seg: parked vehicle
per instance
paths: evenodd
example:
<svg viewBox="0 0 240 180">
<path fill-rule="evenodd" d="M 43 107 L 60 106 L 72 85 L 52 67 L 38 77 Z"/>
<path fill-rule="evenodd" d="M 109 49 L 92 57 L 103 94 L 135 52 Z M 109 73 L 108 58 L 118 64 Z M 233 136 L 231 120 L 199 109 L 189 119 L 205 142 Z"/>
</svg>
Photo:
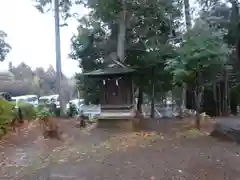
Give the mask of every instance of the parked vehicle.
<svg viewBox="0 0 240 180">
<path fill-rule="evenodd" d="M 13 97 L 12 96 L 11 101 L 15 101 L 16 103 L 16 105 L 19 101 L 22 102 L 26 102 L 33 105 L 35 107 L 37 107 L 39 103 L 38 96 L 36 95 L 23 95 L 25 96 L 21 96 Z"/>
<path fill-rule="evenodd" d="M 74 105 L 76 108 L 78 113 L 81 111 L 84 105 L 84 99 L 72 99 L 74 100 L 70 100 L 66 105 L 66 110 L 68 113 L 70 106 L 70 104 Z"/>
<path fill-rule="evenodd" d="M 53 103 L 56 104 L 57 109 L 58 108 L 60 108 L 59 96 L 60 95 L 57 94 L 53 95 L 43 96 L 39 98 L 39 104 L 49 104 Z"/>
</svg>

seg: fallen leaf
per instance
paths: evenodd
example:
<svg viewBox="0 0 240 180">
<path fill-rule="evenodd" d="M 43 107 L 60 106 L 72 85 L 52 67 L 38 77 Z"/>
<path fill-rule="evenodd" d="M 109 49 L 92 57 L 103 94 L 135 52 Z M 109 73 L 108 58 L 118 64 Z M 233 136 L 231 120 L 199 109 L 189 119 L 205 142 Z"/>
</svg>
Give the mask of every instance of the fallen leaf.
<svg viewBox="0 0 240 180">
<path fill-rule="evenodd" d="M 151 180 L 156 180 L 155 176 L 153 176 L 152 175 Z"/>
<path fill-rule="evenodd" d="M 179 173 L 183 173 L 183 171 L 179 169 L 178 171 Z"/>
</svg>

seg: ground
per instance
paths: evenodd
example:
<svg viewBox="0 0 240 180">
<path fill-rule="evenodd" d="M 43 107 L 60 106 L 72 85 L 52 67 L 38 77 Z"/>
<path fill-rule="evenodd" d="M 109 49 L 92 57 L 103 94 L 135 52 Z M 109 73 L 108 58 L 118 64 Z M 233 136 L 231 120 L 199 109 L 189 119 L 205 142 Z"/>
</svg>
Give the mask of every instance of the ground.
<svg viewBox="0 0 240 180">
<path fill-rule="evenodd" d="M 102 122 L 98 125 L 91 125 L 85 130 L 81 130 L 75 126 L 76 122 L 73 120 L 59 119 L 59 123 L 64 134 L 64 141 L 50 140 L 42 139 L 41 133 L 35 121 L 20 128 L 18 133 L 13 133 L 8 135 L 1 141 L 0 150 L 2 153 L 0 156 L 0 180 L 6 179 L 13 180 L 15 179 L 34 180 L 40 179 L 63 180 L 73 179 L 78 180 L 123 180 L 121 179 L 129 180 L 133 179 L 140 180 L 154 179 L 159 180 L 239 180 L 240 174 L 240 147 L 232 142 L 225 142 L 212 138 L 208 133 L 211 129 L 213 123 L 205 123 L 201 132 L 192 129 L 189 120 L 179 121 L 170 119 L 157 121 L 155 120 L 148 120 L 148 125 L 136 132 L 131 129 L 128 122 L 124 121 L 112 122 Z"/>
</svg>

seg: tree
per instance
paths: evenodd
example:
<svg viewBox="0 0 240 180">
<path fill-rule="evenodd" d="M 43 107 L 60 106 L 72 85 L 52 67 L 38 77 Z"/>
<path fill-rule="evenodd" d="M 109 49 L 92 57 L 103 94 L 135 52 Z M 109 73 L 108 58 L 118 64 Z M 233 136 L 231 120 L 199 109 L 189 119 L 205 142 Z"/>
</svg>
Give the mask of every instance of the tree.
<svg viewBox="0 0 240 180">
<path fill-rule="evenodd" d="M 184 0 L 184 9 L 185 21 L 186 29 L 187 31 L 191 29 L 192 25 L 191 21 L 192 17 L 191 19 L 190 8 L 190 4 L 189 0 Z M 187 84 L 183 83 L 181 88 L 182 90 L 181 101 L 180 114 L 180 118 L 182 118 L 184 109 L 186 109 L 186 98 L 187 88 Z"/>
<path fill-rule="evenodd" d="M 228 113 L 228 107 L 230 102 L 230 105 L 232 114 L 236 114 L 237 106 L 239 102 L 240 98 L 240 94 L 235 92 L 238 92 L 240 88 L 239 84 L 240 80 L 240 72 L 239 74 L 240 63 L 239 58 L 240 60 L 240 44 L 239 27 L 239 4 L 237 0 L 228 0 L 224 1 L 218 0 L 198 0 L 201 8 L 200 14 L 202 18 L 206 19 L 211 25 L 216 27 L 225 31 L 224 40 L 232 50 L 231 54 L 229 57 L 229 66 L 233 67 L 224 72 L 224 82 L 221 83 L 225 85 L 224 86 L 216 88 L 220 91 L 224 92 L 224 96 L 220 98 L 220 103 L 218 106 L 219 112 Z M 225 107 L 220 110 L 221 104 Z M 216 94 L 214 97 L 218 97 Z M 231 4 L 231 6 L 228 5 Z M 216 93 L 216 91 L 213 92 Z"/>
<path fill-rule="evenodd" d="M 13 67 L 13 65 L 11 61 L 8 63 L 8 70 L 11 71 Z"/>
<path fill-rule="evenodd" d="M 0 30 L 0 61 L 4 61 L 8 53 L 10 52 L 11 48 L 11 47 L 6 41 L 7 34 L 4 32 Z"/>
<path fill-rule="evenodd" d="M 139 92 L 138 110 L 140 108 L 144 93 L 152 96 L 152 105 L 155 98 L 154 93 L 155 90 L 160 91 L 171 89 L 171 76 L 168 71 L 164 71 L 164 64 L 167 58 L 172 57 L 174 53 L 172 47 L 169 43 L 169 37 L 176 36 L 175 30 L 179 28 L 182 11 L 181 1 L 171 0 L 143 1 L 133 0 L 135 1 L 105 0 L 86 0 L 81 2 L 87 7 L 91 9 L 91 13 L 80 20 L 80 25 L 78 34 L 72 38 L 72 50 L 71 57 L 79 61 L 83 72 L 90 71 L 107 65 L 113 61 L 119 60 L 126 65 L 129 65 L 143 73 L 144 73 L 140 81 L 139 77 L 135 79 Z M 81 83 L 80 86 L 86 94 L 90 95 L 97 94 L 96 87 L 97 82 L 79 75 L 77 77 Z M 59 2 L 63 11 L 66 6 L 64 13 L 69 13 L 72 5 L 74 5 L 74 1 L 62 1 Z M 41 7 L 52 1 L 42 1 L 39 4 Z"/>
<path fill-rule="evenodd" d="M 223 71 L 228 58 L 228 55 L 230 51 L 226 44 L 224 43 L 223 38 L 223 33 L 220 31 L 218 31 L 214 28 L 210 28 L 206 22 L 199 20 L 198 19 L 193 29 L 188 31 L 184 36 L 184 41 L 181 46 L 177 50 L 179 55 L 175 58 L 170 60 L 166 63 L 166 68 L 173 74 L 175 83 L 178 84 L 186 83 L 191 84 L 194 88 L 195 99 L 196 107 L 196 127 L 200 129 L 200 117 L 202 98 L 205 86 L 210 83 L 211 84 L 216 79 L 217 75 Z"/>
<path fill-rule="evenodd" d="M 141 100 L 144 93 L 151 95 L 153 91 L 153 85 L 155 90 L 163 90 L 169 83 L 167 82 L 168 78 L 162 78 L 167 76 L 168 72 L 164 71 L 164 63 L 167 57 L 172 56 L 172 47 L 169 43 L 169 36 L 175 28 L 179 27 L 179 22 L 178 20 L 181 16 L 181 6 L 174 1 L 159 0 L 155 1 L 125 1 L 126 9 L 127 13 L 126 18 L 126 30 L 124 46 L 124 64 L 129 65 L 143 73 L 141 80 L 136 77 L 135 82 L 140 90 L 139 97 Z M 98 3 L 88 0 L 86 3 L 87 7 L 91 7 L 93 11 L 87 16 L 81 19 L 78 35 L 74 36 L 72 40 L 72 50 L 71 57 L 74 59 L 79 60 L 81 69 L 83 67 L 83 72 L 90 71 L 98 68 L 103 67 L 116 60 L 115 55 L 119 58 L 117 51 L 120 24 L 118 23 L 119 15 L 121 12 L 121 3 L 119 6 L 118 0 L 110 1 L 109 0 L 97 1 Z M 85 80 L 81 79 L 80 82 L 87 82 L 81 85 L 86 90 L 84 91 L 90 90 L 90 79 L 84 77 Z M 93 84 L 93 91 L 96 90 L 94 83 Z M 151 72 L 153 68 L 155 72 Z M 141 103 L 137 106 L 140 107 Z"/>
<path fill-rule="evenodd" d="M 103 64 L 103 60 L 108 52 L 105 52 L 105 46 L 107 37 L 104 30 L 99 26 L 99 23 L 92 19 L 92 16 L 86 16 L 81 19 L 81 23 L 78 29 L 78 33 L 72 37 L 72 50 L 70 54 L 71 58 L 79 61 L 79 66 L 82 70 L 83 73 L 99 69 Z M 90 78 L 82 76 L 82 74 L 77 74 L 76 76 L 78 89 L 82 92 L 82 95 L 86 102 L 87 103 L 91 102 L 92 103 L 97 103 L 98 98 L 99 100 L 100 91 L 97 80 Z"/>
<path fill-rule="evenodd" d="M 55 81 L 56 77 L 56 73 L 53 67 L 51 65 L 46 71 L 42 68 L 37 68 L 34 72 L 27 64 L 23 63 L 21 63 L 17 66 L 15 66 L 11 65 L 9 71 L 10 72 L 2 72 L 2 77 L 1 75 L 2 80 L 1 82 L 0 91 L 4 92 L 8 92 L 13 96 L 18 96 L 28 94 L 36 94 L 40 96 L 42 95 L 46 95 L 55 94 L 56 92 L 56 83 Z M 64 99 L 68 100 L 71 98 L 73 93 L 70 91 L 74 91 L 73 87 L 74 86 L 69 83 L 69 79 L 63 75 L 63 90 L 65 93 Z"/>
</svg>

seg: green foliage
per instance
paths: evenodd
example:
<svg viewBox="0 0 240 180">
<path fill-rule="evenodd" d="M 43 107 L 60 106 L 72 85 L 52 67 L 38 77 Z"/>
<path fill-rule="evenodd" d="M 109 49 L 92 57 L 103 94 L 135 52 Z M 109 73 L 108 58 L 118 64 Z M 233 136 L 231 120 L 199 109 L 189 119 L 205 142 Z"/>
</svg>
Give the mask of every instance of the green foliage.
<svg viewBox="0 0 240 180">
<path fill-rule="evenodd" d="M 50 111 L 52 115 L 59 117 L 60 115 L 60 108 L 57 108 L 56 104 L 54 103 L 50 103 L 48 104 L 40 104 L 37 109 L 40 110 L 44 109 L 48 109 L 48 111 Z"/>
<path fill-rule="evenodd" d="M 25 102 L 18 102 L 18 108 L 20 108 L 22 113 L 22 117 L 23 116 L 22 118 L 25 120 L 31 120 L 35 119 L 36 113 L 36 111 L 33 105 Z M 15 110 L 13 111 L 15 115 L 13 116 L 18 117 L 18 112 L 16 108 L 15 109 L 16 103 L 17 102 L 8 102 Z"/>
<path fill-rule="evenodd" d="M 90 115 L 88 118 L 88 122 L 93 123 L 98 121 L 98 116 L 96 115 Z"/>
<path fill-rule="evenodd" d="M 156 1 L 126 1 L 127 11 L 127 17 L 126 48 L 125 46 L 126 53 L 125 64 L 137 69 L 141 76 L 141 79 L 137 78 L 135 80 L 136 85 L 143 87 L 145 92 L 149 94 L 151 93 L 150 87 L 152 76 L 151 67 L 155 66 L 155 86 L 157 91 L 162 91 L 171 89 L 171 81 L 172 77 L 170 73 L 164 69 L 166 59 L 174 56 L 173 48 L 168 42 L 169 36 L 173 29 L 179 27 L 179 19 L 181 16 L 181 1 L 165 0 L 158 0 Z M 118 0 L 86 0 L 85 2 L 86 6 L 91 8 L 92 12 L 80 20 L 80 25 L 78 29 L 78 34 L 72 38 L 72 51 L 70 55 L 74 59 L 78 60 L 83 71 L 86 72 L 105 67 L 113 62 L 115 51 L 116 53 L 118 30 L 118 18 L 121 7 Z M 76 77 L 80 91 L 83 92 L 84 98 L 87 102 L 96 103 L 101 93 L 99 80 L 95 80 L 78 74 Z"/>
<path fill-rule="evenodd" d="M 83 72 L 87 72 L 92 71 L 98 69 L 102 67 L 102 65 L 101 61 L 99 61 L 102 56 L 102 51 L 99 47 L 99 42 L 101 42 L 102 38 L 97 36 L 99 33 L 104 36 L 104 32 L 98 27 L 94 26 L 94 27 L 85 28 L 81 28 L 81 31 L 76 35 L 72 38 L 72 51 L 70 55 L 73 59 L 78 60 L 80 68 L 82 68 Z M 94 103 L 99 99 L 100 93 L 100 89 L 98 85 L 98 80 L 82 76 L 82 74 L 77 74 L 76 77 L 78 87 L 82 93 L 84 99 L 85 99 L 86 103 L 90 102 Z"/>
<path fill-rule="evenodd" d="M 186 33 L 184 37 L 184 41 L 181 46 L 177 49 L 178 55 L 176 58 L 168 60 L 166 63 L 166 70 L 168 70 L 173 74 L 175 83 L 179 83 L 182 84 L 183 82 L 188 83 L 195 83 L 197 77 L 200 82 L 197 82 L 203 84 L 211 81 L 216 78 L 217 74 L 223 71 L 225 67 L 228 57 L 230 50 L 224 42 L 223 39 L 223 34 L 215 29 L 209 27 L 204 21 L 198 20 L 194 28 Z"/>
<path fill-rule="evenodd" d="M 96 103 L 96 104 L 100 103 L 98 101 L 100 97 L 101 93 L 101 91 L 100 84 L 103 83 L 99 81 L 101 80 L 94 79 L 84 76 L 80 74 L 79 73 L 76 77 L 78 85 L 79 88 L 81 93 L 81 98 L 82 96 L 86 104 L 89 104 L 90 102 L 94 104 Z"/>
<path fill-rule="evenodd" d="M 36 111 L 33 105 L 28 103 L 20 102 L 22 103 L 18 103 L 20 104 L 18 105 L 20 109 L 21 109 L 23 114 L 23 118 L 27 120 L 31 120 L 35 119 L 36 113 Z"/>
<path fill-rule="evenodd" d="M 53 66 L 48 66 L 50 67 L 46 70 L 40 67 L 36 68 L 35 70 L 31 69 L 31 67 L 24 63 L 20 63 L 19 65 L 15 66 L 10 63 L 9 72 L 4 72 L 0 73 L 0 92 L 7 92 L 13 96 L 19 96 L 29 94 L 35 94 L 41 96 L 51 94 L 56 94 L 56 72 Z M 67 100 L 73 98 L 71 97 L 75 89 L 75 85 L 73 80 L 72 79 L 68 79 L 66 76 L 62 75 L 63 79 L 62 81 L 63 85 L 63 89 L 64 99 L 65 99 Z"/>
<path fill-rule="evenodd" d="M 229 49 L 238 49 L 239 43 L 239 10 L 237 1 L 205 0 L 197 0 L 200 8 L 200 16 L 205 22 L 196 21 L 196 26 L 184 35 L 182 44 L 178 47 L 172 47 L 169 43 L 169 38 L 175 38 L 178 32 L 172 31 L 182 28 L 179 20 L 182 18 L 182 0 L 158 0 L 152 1 L 126 0 L 126 18 L 127 20 L 125 49 L 126 53 L 125 64 L 137 69 L 140 77 L 134 79 L 138 87 L 143 87 L 144 93 L 151 94 L 151 86 L 153 81 L 157 91 L 167 91 L 171 89 L 171 84 L 181 85 L 185 82 L 194 86 L 197 78 L 201 85 L 210 84 L 215 79 L 217 74 L 222 72 L 227 61 L 229 53 L 232 53 L 232 57 L 237 58 Z M 64 20 L 71 16 L 71 9 L 73 5 L 82 4 L 91 10 L 90 14 L 79 20 L 78 34 L 72 38 L 72 50 L 71 57 L 79 61 L 80 67 L 85 72 L 104 67 L 112 62 L 111 53 L 116 52 L 118 31 L 119 27 L 118 22 L 122 6 L 119 0 L 60 0 L 60 12 L 65 16 Z M 99 82 L 77 74 L 78 87 L 84 95 L 87 100 L 92 102 L 98 98 L 101 92 L 98 86 Z M 48 7 L 53 1 L 49 0 L 35 0 L 38 4 L 38 9 L 43 12 L 44 8 Z M 240 65 L 233 61 L 234 67 L 234 71 L 238 71 Z M 227 7 L 226 2 L 231 3 L 232 7 Z M 153 66 L 155 70 L 153 74 L 151 70 Z M 239 78 L 235 76 L 235 79 Z M 227 46 L 224 41 L 228 44 Z"/>
<path fill-rule="evenodd" d="M 9 102 L 1 98 L 0 101 L 0 135 L 5 134 L 7 131 L 14 117 L 12 106 Z"/>
<path fill-rule="evenodd" d="M 40 107 L 42 108 L 37 108 L 36 111 L 36 118 L 41 120 L 47 117 L 51 117 L 54 116 L 54 113 L 50 111 L 50 109 L 46 107 Z"/>
<path fill-rule="evenodd" d="M 67 110 L 68 112 L 67 113 L 69 117 L 72 117 L 78 114 L 78 110 L 76 105 L 71 103 L 69 105 L 69 109 Z"/>
<path fill-rule="evenodd" d="M 8 53 L 10 52 L 11 48 L 11 47 L 6 41 L 7 34 L 4 32 L 0 30 L 0 61 L 4 61 Z"/>
<path fill-rule="evenodd" d="M 19 118 L 19 113 L 17 108 L 15 108 L 15 103 L 7 101 L 4 99 L 0 99 L 0 134 L 5 134 L 12 124 L 13 120 L 19 119 L 24 120 L 33 120 L 36 116 L 36 112 L 33 106 L 27 103 L 19 103 L 19 108 L 21 109 L 22 115 L 22 119 L 20 116 Z"/>
</svg>

